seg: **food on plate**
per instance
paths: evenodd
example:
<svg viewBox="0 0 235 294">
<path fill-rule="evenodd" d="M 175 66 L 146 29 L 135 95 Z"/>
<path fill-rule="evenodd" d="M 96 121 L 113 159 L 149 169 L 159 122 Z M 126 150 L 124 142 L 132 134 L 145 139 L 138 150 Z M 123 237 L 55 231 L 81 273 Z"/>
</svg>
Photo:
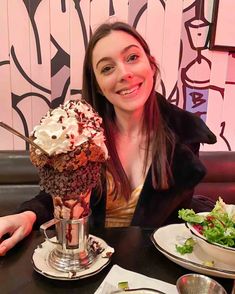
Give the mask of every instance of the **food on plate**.
<svg viewBox="0 0 235 294">
<path fill-rule="evenodd" d="M 66 219 L 79 218 L 88 214 L 89 208 L 91 190 L 96 187 L 100 179 L 102 164 L 107 160 L 108 156 L 102 124 L 102 120 L 89 104 L 83 100 L 71 100 L 53 110 L 49 110 L 42 118 L 39 125 L 35 126 L 31 137 L 35 143 L 47 152 L 49 156 L 45 155 L 38 149 L 32 146 L 30 152 L 30 158 L 32 162 L 38 169 L 40 180 L 40 188 L 52 195 L 55 208 L 55 216 Z"/>
<path fill-rule="evenodd" d="M 193 247 L 194 249 L 195 242 L 191 236 L 190 238 L 189 238 L 185 241 L 183 245 L 177 245 L 176 243 L 175 247 L 176 246 L 177 253 L 178 252 L 182 255 L 189 253 L 192 253 L 193 251 Z"/>
<path fill-rule="evenodd" d="M 118 289 L 122 290 L 126 290 L 129 289 L 129 285 L 127 281 L 121 281 L 123 282 L 119 282 L 118 285 Z"/>
<path fill-rule="evenodd" d="M 205 260 L 203 263 L 204 266 L 210 267 L 214 267 L 215 263 L 213 260 Z"/>
<path fill-rule="evenodd" d="M 223 200 L 219 196 L 219 198 L 216 202 L 215 206 L 212 211 L 205 214 L 197 214 L 191 209 L 181 209 L 178 213 L 179 218 L 180 218 L 189 223 L 190 223 L 197 232 L 202 235 L 211 243 L 216 243 L 231 248 L 235 248 L 235 205 L 231 205 L 225 204 Z"/>
</svg>

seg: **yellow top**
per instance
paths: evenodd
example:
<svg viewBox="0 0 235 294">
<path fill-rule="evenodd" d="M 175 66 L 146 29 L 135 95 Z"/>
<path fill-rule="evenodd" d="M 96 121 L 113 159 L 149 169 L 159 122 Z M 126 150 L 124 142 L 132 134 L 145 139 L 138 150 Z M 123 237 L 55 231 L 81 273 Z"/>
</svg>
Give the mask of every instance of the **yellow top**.
<svg viewBox="0 0 235 294">
<path fill-rule="evenodd" d="M 123 197 L 119 194 L 115 199 L 112 190 L 113 192 L 114 183 L 113 179 L 110 173 L 107 172 L 106 177 L 107 175 L 107 193 L 106 208 L 106 212 L 105 227 L 126 227 L 130 225 L 139 197 L 141 191 L 143 186 L 143 184 L 140 185 L 132 191 L 130 198 L 128 201 Z"/>
</svg>

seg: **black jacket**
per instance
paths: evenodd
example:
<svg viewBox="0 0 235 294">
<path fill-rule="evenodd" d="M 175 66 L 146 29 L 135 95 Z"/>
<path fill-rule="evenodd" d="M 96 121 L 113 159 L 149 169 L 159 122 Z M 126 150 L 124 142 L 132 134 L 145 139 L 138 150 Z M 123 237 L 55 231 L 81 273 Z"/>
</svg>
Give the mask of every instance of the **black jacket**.
<svg viewBox="0 0 235 294">
<path fill-rule="evenodd" d="M 194 188 L 201 180 L 204 176 L 206 172 L 205 168 L 198 158 L 200 143 L 205 143 L 212 144 L 216 142 L 216 137 L 209 129 L 201 119 L 193 114 L 183 110 L 170 103 L 161 95 L 157 94 L 158 103 L 160 110 L 163 119 L 176 136 L 176 144 L 173 159 L 172 168 L 174 183 L 168 190 L 155 190 L 152 185 L 151 166 L 148 172 L 135 210 L 131 225 L 154 228 L 170 223 L 178 221 L 177 215 L 180 208 L 190 208 L 193 196 Z M 53 206 L 51 196 L 42 191 L 41 193 L 31 200 L 22 204 L 19 211 L 31 210 L 35 212 L 37 216 L 36 227 L 53 217 Z M 97 203 L 95 195 L 91 196 L 92 220 L 92 225 L 96 227 L 100 226 L 104 226 L 105 217 L 106 191 L 104 187 L 103 195 Z M 198 204 L 193 201 L 195 210 L 201 209 L 206 210 L 213 208 L 199 204 Z"/>
</svg>

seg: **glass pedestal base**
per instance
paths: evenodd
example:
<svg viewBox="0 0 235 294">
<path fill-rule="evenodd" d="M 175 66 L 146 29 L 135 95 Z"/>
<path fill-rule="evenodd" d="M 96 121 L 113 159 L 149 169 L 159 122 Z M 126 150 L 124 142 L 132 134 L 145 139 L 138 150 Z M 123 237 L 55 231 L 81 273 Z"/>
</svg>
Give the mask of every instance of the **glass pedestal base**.
<svg viewBox="0 0 235 294">
<path fill-rule="evenodd" d="M 88 268 L 90 266 L 96 261 L 97 255 L 92 250 L 80 252 L 76 250 L 71 249 L 64 252 L 61 250 L 57 248 L 55 248 L 50 252 L 48 260 L 50 266 L 59 271 L 66 272 L 76 272 L 81 271 Z"/>
</svg>

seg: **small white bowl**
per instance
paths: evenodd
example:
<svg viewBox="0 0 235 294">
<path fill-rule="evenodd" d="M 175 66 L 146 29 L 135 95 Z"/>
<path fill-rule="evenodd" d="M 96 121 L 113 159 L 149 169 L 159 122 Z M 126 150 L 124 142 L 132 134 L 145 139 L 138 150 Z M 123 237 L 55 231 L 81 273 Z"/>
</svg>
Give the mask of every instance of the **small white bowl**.
<svg viewBox="0 0 235 294">
<path fill-rule="evenodd" d="M 203 250 L 205 252 L 211 257 L 215 257 L 217 261 L 218 260 L 230 265 L 234 265 L 235 267 L 235 248 L 229 247 L 216 243 L 212 243 L 210 242 L 201 234 L 189 223 L 186 223 L 186 225 L 190 230 L 193 236 L 197 243 Z M 209 213 L 199 213 L 200 215 L 204 215 Z"/>
</svg>

